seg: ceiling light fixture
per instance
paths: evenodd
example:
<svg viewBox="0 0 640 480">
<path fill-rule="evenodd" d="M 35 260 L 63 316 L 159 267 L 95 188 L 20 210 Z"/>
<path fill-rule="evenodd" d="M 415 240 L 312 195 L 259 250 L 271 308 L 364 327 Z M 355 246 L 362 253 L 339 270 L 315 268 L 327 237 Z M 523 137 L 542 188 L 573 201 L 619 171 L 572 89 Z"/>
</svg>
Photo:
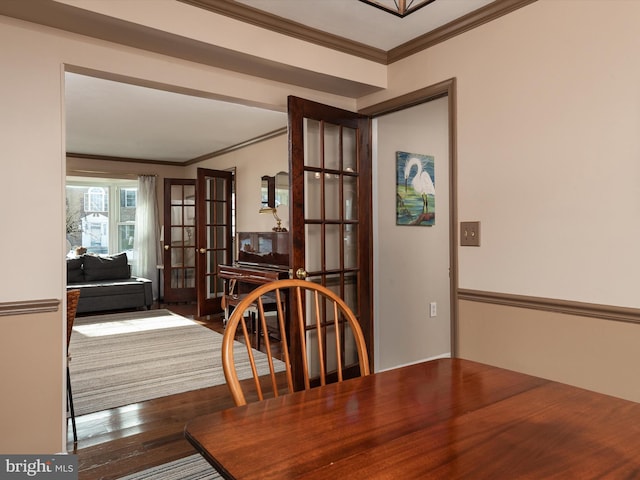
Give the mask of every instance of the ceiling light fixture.
<svg viewBox="0 0 640 480">
<path fill-rule="evenodd" d="M 399 17 L 402 18 L 435 1 L 436 0 L 358 0 L 364 3 L 373 6 L 387 12 Z"/>
</svg>

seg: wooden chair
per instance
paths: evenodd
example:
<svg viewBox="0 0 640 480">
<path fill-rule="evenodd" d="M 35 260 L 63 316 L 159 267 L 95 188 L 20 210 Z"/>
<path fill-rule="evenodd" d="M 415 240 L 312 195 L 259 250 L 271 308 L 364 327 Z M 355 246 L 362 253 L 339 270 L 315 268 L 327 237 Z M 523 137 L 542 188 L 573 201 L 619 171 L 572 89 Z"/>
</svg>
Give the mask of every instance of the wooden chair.
<svg viewBox="0 0 640 480">
<path fill-rule="evenodd" d="M 236 335 L 242 333 L 250 364 L 258 400 L 263 400 L 266 395 L 276 397 L 283 393 L 291 393 L 296 390 L 307 390 L 314 386 L 344 380 L 346 372 L 354 372 L 362 376 L 371 374 L 364 337 L 355 315 L 341 298 L 329 289 L 309 281 L 292 279 L 275 281 L 258 287 L 245 296 L 236 307 L 227 322 L 222 345 L 222 361 L 225 378 L 236 405 L 241 406 L 247 403 L 243 388 L 248 383 L 239 381 L 234 358 L 234 346 Z M 269 374 L 261 380 L 256 366 L 255 351 L 251 347 L 251 330 L 247 324 L 245 311 L 257 307 L 257 320 L 264 335 L 265 352 L 268 358 Z M 276 309 L 270 315 L 275 315 L 279 339 L 280 354 L 284 363 L 285 386 L 281 376 L 276 370 L 273 359 L 277 346 L 273 345 L 268 333 L 265 304 L 273 305 L 275 300 Z M 292 372 L 292 354 L 299 355 L 302 372 Z M 293 388 L 296 383 L 302 384 L 299 388 Z"/>
<path fill-rule="evenodd" d="M 77 433 L 74 408 L 69 366 L 71 359 L 69 352 L 69 346 L 71 338 L 72 330 L 76 315 L 76 313 L 81 291 L 77 289 L 67 291 L 67 392 L 68 410 L 69 410 L 72 423 L 73 436 L 74 440 L 74 445 L 77 444 Z"/>
</svg>

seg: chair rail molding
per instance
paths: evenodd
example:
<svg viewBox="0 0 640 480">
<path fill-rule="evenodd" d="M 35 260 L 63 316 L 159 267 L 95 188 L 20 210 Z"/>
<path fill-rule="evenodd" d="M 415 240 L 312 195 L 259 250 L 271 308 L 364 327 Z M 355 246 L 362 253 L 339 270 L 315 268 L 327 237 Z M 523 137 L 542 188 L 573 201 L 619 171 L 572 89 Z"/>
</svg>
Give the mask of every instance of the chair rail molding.
<svg viewBox="0 0 640 480">
<path fill-rule="evenodd" d="M 58 311 L 61 303 L 60 299 L 44 299 L 40 300 L 19 301 L 11 302 L 4 302 L 0 303 L 0 316 L 11 316 L 27 314 L 34 314 Z"/>
<path fill-rule="evenodd" d="M 458 289 L 457 300 L 462 300 L 531 309 L 588 317 L 631 323 L 640 323 L 640 309 L 607 305 L 594 304 L 583 302 L 501 293 L 462 289 Z"/>
</svg>

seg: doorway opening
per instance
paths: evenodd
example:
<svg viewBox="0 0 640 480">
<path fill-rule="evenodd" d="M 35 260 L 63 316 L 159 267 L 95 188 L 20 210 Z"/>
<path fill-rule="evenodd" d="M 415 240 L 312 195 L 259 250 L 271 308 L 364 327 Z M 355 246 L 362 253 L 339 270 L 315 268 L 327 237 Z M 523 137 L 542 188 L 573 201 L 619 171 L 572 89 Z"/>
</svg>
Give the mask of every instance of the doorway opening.
<svg viewBox="0 0 640 480">
<path fill-rule="evenodd" d="M 379 223 L 375 232 L 385 231 L 383 243 L 379 235 L 374 241 L 374 265 L 376 326 L 376 371 L 443 356 L 455 356 L 457 351 L 457 212 L 455 78 L 367 108 L 360 112 L 372 116 L 374 123 L 373 138 L 378 140 L 374 148 L 374 210 Z M 406 152 L 433 156 L 436 160 L 435 189 L 436 212 L 434 226 L 413 226 L 401 225 L 396 222 L 396 189 L 398 181 L 397 152 Z M 385 299 L 392 299 L 396 302 L 400 299 L 409 312 L 401 326 L 397 324 L 397 317 L 392 315 L 394 306 Z M 380 204 L 380 199 L 386 199 L 386 204 Z M 389 288 L 395 289 L 392 296 Z M 395 325 L 389 324 L 392 317 Z"/>
</svg>

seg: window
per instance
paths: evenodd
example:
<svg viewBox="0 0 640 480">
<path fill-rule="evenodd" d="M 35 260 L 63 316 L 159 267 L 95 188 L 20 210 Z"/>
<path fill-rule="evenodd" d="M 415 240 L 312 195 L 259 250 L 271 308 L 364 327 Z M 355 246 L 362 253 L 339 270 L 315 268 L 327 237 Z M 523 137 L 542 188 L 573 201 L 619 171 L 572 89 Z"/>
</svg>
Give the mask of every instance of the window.
<svg viewBox="0 0 640 480">
<path fill-rule="evenodd" d="M 125 251 L 133 249 L 133 241 L 134 237 L 135 225 L 134 224 L 123 224 L 118 224 L 118 251 Z"/>
<path fill-rule="evenodd" d="M 88 192 L 84 194 L 84 210 L 87 212 L 106 212 L 108 209 L 108 193 L 105 188 L 97 187 L 89 187 Z"/>
<path fill-rule="evenodd" d="M 133 250 L 133 241 L 135 229 L 135 213 L 137 201 L 137 181 L 114 179 L 104 179 L 68 177 L 66 187 L 66 227 L 67 245 L 71 254 L 78 246 L 86 247 L 89 253 L 101 254 L 126 252 L 131 265 L 135 263 L 135 256 Z M 110 202 L 110 198 L 120 200 Z"/>
<path fill-rule="evenodd" d="M 120 191 L 121 204 L 121 208 L 135 208 L 137 199 L 137 188 L 122 188 Z"/>
</svg>

